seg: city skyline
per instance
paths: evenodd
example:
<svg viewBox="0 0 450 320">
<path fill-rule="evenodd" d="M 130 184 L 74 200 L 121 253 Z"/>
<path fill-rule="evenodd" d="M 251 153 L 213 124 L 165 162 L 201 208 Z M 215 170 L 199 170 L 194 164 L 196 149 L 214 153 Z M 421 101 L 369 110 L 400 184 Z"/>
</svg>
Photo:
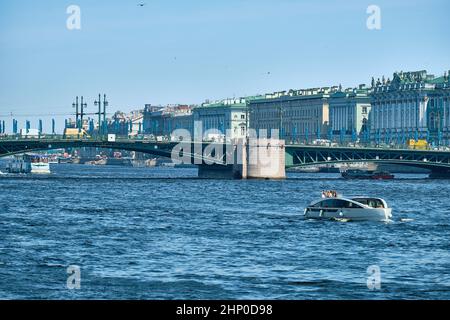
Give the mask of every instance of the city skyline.
<svg viewBox="0 0 450 320">
<path fill-rule="evenodd" d="M 81 30 L 66 29 L 67 8 L 71 3 L 64 1 L 57 3 L 45 1 L 35 8 L 29 1 L 0 4 L 2 18 L 0 23 L 1 59 L 0 65 L 3 71 L 0 80 L 3 92 L 0 98 L 1 113 L 9 112 L 60 113 L 63 106 L 69 105 L 76 94 L 94 98 L 100 91 L 108 94 L 113 106 L 135 108 L 145 103 L 164 104 L 188 103 L 193 104 L 230 97 L 246 96 L 291 88 L 317 87 L 341 84 L 347 87 L 369 82 L 372 76 L 378 77 L 402 70 L 425 70 L 437 74 L 449 68 L 450 59 L 446 53 L 450 47 L 444 31 L 450 26 L 445 14 L 448 5 L 445 1 L 419 2 L 400 2 L 376 1 L 381 11 L 381 30 L 369 30 L 366 26 L 368 1 L 330 2 L 319 5 L 309 1 L 285 1 L 275 3 L 270 1 L 232 1 L 234 6 L 196 1 L 189 4 L 153 1 L 142 7 L 123 1 L 89 3 L 85 1 L 76 1 L 81 11 Z"/>
<path fill-rule="evenodd" d="M 433 82 L 440 78 L 447 82 L 450 75 L 450 70 L 446 70 L 439 74 L 432 74 L 427 72 L 427 70 L 407 71 L 402 70 L 393 72 L 392 77 L 388 76 L 384 76 L 377 78 L 373 77 L 370 84 L 363 83 L 356 86 L 344 87 L 340 84 L 321 87 L 298 88 L 294 88 L 283 90 L 278 90 L 257 94 L 259 95 L 217 99 L 213 101 L 206 100 L 205 102 L 194 104 L 161 104 L 157 105 L 149 103 L 133 108 L 109 108 L 109 104 L 106 114 L 107 119 L 110 123 L 117 113 L 121 114 L 127 117 L 134 117 L 136 112 L 145 114 L 147 106 L 151 106 L 170 111 L 171 108 L 179 106 L 186 106 L 188 109 L 218 104 L 226 107 L 226 101 L 231 101 L 238 102 L 242 100 L 264 99 L 264 96 L 270 100 L 279 97 L 284 97 L 292 95 L 309 95 L 316 92 L 318 93 L 333 94 L 341 92 L 346 94 L 362 90 L 366 93 L 368 98 L 374 95 L 377 88 L 381 85 L 389 85 L 398 74 L 404 75 L 415 74 L 422 74 L 424 79 L 430 77 Z M 66 113 L 46 114 L 40 114 L 0 113 L 0 119 L 1 127 L 7 133 L 13 133 L 13 131 L 30 126 L 43 128 L 43 132 L 51 132 L 55 129 L 56 132 L 62 132 L 69 122 L 75 123 L 77 116 L 74 108 L 76 99 L 82 98 L 82 96 L 76 96 L 72 105 L 73 110 L 66 108 Z M 98 106 L 94 103 L 91 104 L 96 108 L 87 110 L 85 105 L 84 113 L 86 122 L 83 125 L 97 126 Z M 331 121 L 329 125 L 336 126 Z M 327 128 L 323 133 L 329 130 Z M 16 122 L 15 126 L 12 122 Z M 2 127 L 5 126 L 6 130 Z"/>
</svg>

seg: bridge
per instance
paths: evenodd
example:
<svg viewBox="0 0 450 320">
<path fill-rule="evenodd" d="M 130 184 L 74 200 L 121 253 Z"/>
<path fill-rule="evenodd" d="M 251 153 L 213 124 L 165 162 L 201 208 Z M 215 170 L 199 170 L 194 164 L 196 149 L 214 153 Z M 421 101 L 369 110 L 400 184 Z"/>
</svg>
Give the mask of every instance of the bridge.
<svg viewBox="0 0 450 320">
<path fill-rule="evenodd" d="M 172 149 L 175 147 L 176 143 L 164 143 L 153 141 L 126 139 L 111 141 L 100 138 L 65 138 L 62 136 L 51 135 L 53 136 L 45 136 L 38 138 L 5 137 L 0 140 L 0 157 L 2 157 L 29 152 L 45 151 L 45 150 L 73 148 L 99 148 L 141 152 L 170 158 Z"/>
<path fill-rule="evenodd" d="M 314 165 L 321 165 L 345 163 L 357 163 L 368 162 L 386 164 L 395 164 L 404 165 L 428 169 L 432 171 L 432 176 L 445 176 L 450 177 L 450 151 L 438 150 L 420 150 L 406 149 L 386 148 L 364 147 L 333 147 L 317 146 L 295 145 L 286 145 L 286 168 L 299 167 L 304 167 Z"/>
<path fill-rule="evenodd" d="M 109 141 L 105 138 L 94 138 L 66 139 L 62 136 L 52 135 L 44 136 L 37 138 L 24 138 L 17 136 L 7 136 L 0 138 L 0 157 L 23 153 L 65 148 L 100 148 L 133 151 L 171 158 L 174 152 L 178 155 L 182 162 L 199 166 L 200 176 L 223 176 L 267 178 L 284 178 L 286 168 L 343 163 L 370 162 L 388 164 L 399 164 L 430 169 L 435 176 L 450 176 L 450 151 L 398 149 L 392 148 L 359 147 L 337 146 L 284 145 L 284 141 L 266 139 L 253 144 L 247 144 L 243 140 L 231 143 L 191 142 L 175 142 L 125 138 Z M 264 153 L 266 169 L 262 170 L 261 159 L 251 164 L 251 158 L 267 149 L 271 149 L 269 153 Z M 277 163 L 281 163 L 283 168 L 278 168 Z"/>
<path fill-rule="evenodd" d="M 36 152 L 56 149 L 79 148 L 97 148 L 139 152 L 173 159 L 176 158 L 180 164 L 193 164 L 199 166 L 199 175 L 206 177 L 228 177 L 232 176 L 238 178 L 242 177 L 242 160 L 237 159 L 238 153 L 235 146 L 229 144 L 191 141 L 185 142 L 160 141 L 144 139 L 120 138 L 110 141 L 105 137 L 89 137 L 67 138 L 62 135 L 44 135 L 37 137 L 28 137 L 24 138 L 17 135 L 5 136 L 0 138 L 0 158 L 19 154 Z"/>
</svg>

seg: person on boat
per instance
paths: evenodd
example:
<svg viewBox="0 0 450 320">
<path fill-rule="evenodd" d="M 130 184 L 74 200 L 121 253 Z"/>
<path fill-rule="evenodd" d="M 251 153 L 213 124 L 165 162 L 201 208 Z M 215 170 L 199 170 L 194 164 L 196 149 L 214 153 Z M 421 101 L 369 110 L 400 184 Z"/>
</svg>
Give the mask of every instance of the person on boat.
<svg viewBox="0 0 450 320">
<path fill-rule="evenodd" d="M 322 198 L 336 198 L 337 196 L 337 192 L 332 190 L 324 190 L 326 191 L 322 191 Z"/>
</svg>

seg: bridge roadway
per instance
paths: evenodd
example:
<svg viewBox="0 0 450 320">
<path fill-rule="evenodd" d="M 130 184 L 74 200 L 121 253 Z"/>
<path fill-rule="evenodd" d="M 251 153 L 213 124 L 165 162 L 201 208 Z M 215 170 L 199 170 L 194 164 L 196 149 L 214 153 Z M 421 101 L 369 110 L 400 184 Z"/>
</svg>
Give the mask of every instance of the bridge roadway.
<svg viewBox="0 0 450 320">
<path fill-rule="evenodd" d="M 400 164 L 431 169 L 434 173 L 450 174 L 450 150 L 419 150 L 388 148 L 364 147 L 337 147 L 302 145 L 282 145 L 285 150 L 285 168 L 300 167 L 322 164 L 368 162 L 391 164 Z M 117 139 L 113 141 L 92 138 L 86 139 L 65 139 L 61 136 L 44 136 L 40 138 L 22 138 L 14 136 L 0 137 L 0 157 L 27 152 L 33 152 L 53 149 L 91 147 L 141 152 L 170 158 L 173 150 L 180 142 L 161 142 L 150 140 L 128 139 Z M 219 143 L 214 144 L 216 149 L 212 153 L 206 150 L 211 150 L 209 142 L 186 142 L 185 145 L 190 145 L 190 152 L 186 152 L 184 160 L 200 165 L 207 161 L 214 161 L 216 165 L 231 165 L 225 160 L 228 150 L 233 150 L 233 146 Z M 221 150 L 220 155 L 215 155 L 216 150 Z M 236 158 L 227 158 L 232 160 Z"/>
</svg>

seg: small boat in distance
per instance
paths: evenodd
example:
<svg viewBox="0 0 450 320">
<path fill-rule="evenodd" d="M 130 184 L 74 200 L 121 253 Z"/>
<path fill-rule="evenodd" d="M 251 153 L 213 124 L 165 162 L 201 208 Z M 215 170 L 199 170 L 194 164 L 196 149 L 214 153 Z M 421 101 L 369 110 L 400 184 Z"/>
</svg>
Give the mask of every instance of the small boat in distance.
<svg viewBox="0 0 450 320">
<path fill-rule="evenodd" d="M 355 169 L 348 169 L 348 170 L 341 172 L 341 176 L 345 179 L 362 179 L 383 180 L 390 180 L 394 178 L 394 175 L 386 171 L 367 170 Z"/>
<path fill-rule="evenodd" d="M 392 209 L 389 208 L 385 200 L 377 197 L 368 197 L 364 196 L 352 197 L 344 197 L 340 195 L 335 191 L 324 191 L 320 200 L 313 201 L 304 211 L 304 217 L 308 219 L 325 219 L 351 221 L 389 221 L 392 217 Z"/>
<path fill-rule="evenodd" d="M 8 164 L 7 169 L 9 173 L 19 173 L 46 174 L 50 174 L 50 169 L 48 157 L 43 155 L 37 154 L 24 154 L 22 155 L 17 155 L 13 157 Z"/>
</svg>

